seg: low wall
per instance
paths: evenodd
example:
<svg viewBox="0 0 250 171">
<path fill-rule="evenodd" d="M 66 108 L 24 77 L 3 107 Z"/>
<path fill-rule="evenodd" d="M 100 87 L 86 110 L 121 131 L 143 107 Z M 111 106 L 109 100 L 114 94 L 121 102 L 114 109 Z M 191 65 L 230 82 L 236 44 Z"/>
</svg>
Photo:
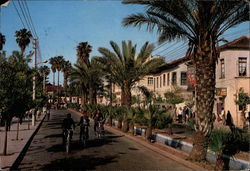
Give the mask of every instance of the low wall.
<svg viewBox="0 0 250 171">
<path fill-rule="evenodd" d="M 156 142 L 178 149 L 187 153 L 189 153 L 192 151 L 193 145 L 190 143 L 185 142 L 180 140 L 180 139 L 171 138 L 171 137 L 154 132 L 153 133 L 153 138 Z M 250 169 L 250 162 L 243 160 L 231 157 L 230 159 L 230 163 L 229 164 L 230 168 L 243 170 L 244 169 Z M 209 150 L 206 157 L 209 162 L 213 164 L 215 164 L 216 160 L 216 154 L 213 152 Z M 135 132 L 136 135 L 145 136 L 146 130 L 135 126 L 134 128 Z M 118 122 L 119 121 L 113 121 L 113 124 L 111 125 L 117 126 Z"/>
</svg>

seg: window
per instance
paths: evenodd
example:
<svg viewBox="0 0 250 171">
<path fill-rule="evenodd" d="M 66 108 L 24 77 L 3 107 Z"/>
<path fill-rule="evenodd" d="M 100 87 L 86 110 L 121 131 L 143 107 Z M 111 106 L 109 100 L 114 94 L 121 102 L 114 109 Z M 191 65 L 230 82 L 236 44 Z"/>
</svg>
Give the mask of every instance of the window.
<svg viewBox="0 0 250 171">
<path fill-rule="evenodd" d="M 157 77 L 156 89 L 157 88 L 159 87 L 159 78 Z"/>
<path fill-rule="evenodd" d="M 166 80 L 166 76 L 167 75 L 163 74 L 163 86 L 165 86 Z"/>
<path fill-rule="evenodd" d="M 181 72 L 181 85 L 187 85 L 187 73 L 185 72 Z"/>
<path fill-rule="evenodd" d="M 156 87 L 156 78 L 154 78 L 154 91 Z"/>
<path fill-rule="evenodd" d="M 167 77 L 167 84 L 169 87 L 170 81 L 170 74 L 168 72 Z"/>
<path fill-rule="evenodd" d="M 176 85 L 177 83 L 177 76 L 176 72 L 172 72 L 172 85 Z"/>
<path fill-rule="evenodd" d="M 224 59 L 222 59 L 220 60 L 221 64 L 221 72 L 220 76 L 222 76 L 219 78 L 225 78 L 225 66 Z"/>
<path fill-rule="evenodd" d="M 162 85 L 162 77 L 160 75 L 160 88 Z"/>
<path fill-rule="evenodd" d="M 238 63 L 239 76 L 246 76 L 247 74 L 247 58 L 245 57 L 239 57 L 238 62 Z"/>
<path fill-rule="evenodd" d="M 148 83 L 149 87 L 151 85 L 153 85 L 153 77 L 148 77 Z"/>
</svg>

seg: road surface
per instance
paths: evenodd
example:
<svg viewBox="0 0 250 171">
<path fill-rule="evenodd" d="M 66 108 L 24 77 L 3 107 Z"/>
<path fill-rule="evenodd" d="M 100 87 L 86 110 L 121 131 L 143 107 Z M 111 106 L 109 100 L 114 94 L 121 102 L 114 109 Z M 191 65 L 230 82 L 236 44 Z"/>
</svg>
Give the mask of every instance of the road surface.
<svg viewBox="0 0 250 171">
<path fill-rule="evenodd" d="M 120 135 L 116 135 L 110 132 L 106 132 L 105 138 L 101 140 L 97 140 L 94 135 L 93 129 L 93 125 L 91 122 L 90 137 L 87 147 L 83 148 L 78 142 L 79 134 L 79 128 L 78 126 L 74 132 L 72 146 L 72 150 L 69 155 L 65 153 L 65 149 L 62 144 L 62 135 L 61 124 L 66 115 L 70 111 L 64 110 L 53 110 L 49 121 L 45 120 L 37 134 L 34 138 L 28 150 L 19 167 L 22 170 L 31 170 L 35 169 L 42 170 L 160 170 L 187 171 L 192 170 L 185 166 L 161 155 Z M 79 122 L 79 115 L 71 112 L 74 120 Z"/>
</svg>

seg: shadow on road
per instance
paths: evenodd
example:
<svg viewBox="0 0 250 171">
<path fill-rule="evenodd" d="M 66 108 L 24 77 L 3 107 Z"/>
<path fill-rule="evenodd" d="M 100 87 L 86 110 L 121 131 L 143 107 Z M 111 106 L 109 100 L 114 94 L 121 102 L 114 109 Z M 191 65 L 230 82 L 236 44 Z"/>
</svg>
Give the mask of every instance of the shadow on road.
<svg viewBox="0 0 250 171">
<path fill-rule="evenodd" d="M 52 135 L 48 135 L 43 138 L 57 138 L 62 137 L 62 134 L 50 134 Z"/>
<path fill-rule="evenodd" d="M 105 164 L 117 162 L 117 160 L 115 160 L 119 157 L 116 155 L 110 155 L 102 157 L 96 157 L 92 155 L 83 155 L 79 158 L 68 158 L 60 159 L 53 161 L 49 164 L 43 166 L 42 169 L 45 170 L 92 170 L 96 169 L 96 166 L 103 165 L 107 165 Z"/>
</svg>

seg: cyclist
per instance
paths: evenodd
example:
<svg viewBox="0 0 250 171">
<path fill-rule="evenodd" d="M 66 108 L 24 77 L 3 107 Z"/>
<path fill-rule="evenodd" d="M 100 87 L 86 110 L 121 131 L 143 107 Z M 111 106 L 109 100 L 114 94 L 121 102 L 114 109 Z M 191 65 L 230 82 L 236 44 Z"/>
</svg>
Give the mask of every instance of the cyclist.
<svg viewBox="0 0 250 171">
<path fill-rule="evenodd" d="M 70 133 L 70 139 L 72 139 L 73 132 L 72 130 L 72 126 L 74 130 L 75 128 L 75 123 L 71 117 L 71 114 L 69 113 L 68 112 L 67 116 L 63 121 L 62 127 L 63 129 L 63 144 L 65 144 L 67 130 L 71 129 L 69 130 L 71 130 Z"/>
<path fill-rule="evenodd" d="M 80 126 L 80 134 L 79 141 L 81 142 L 83 138 L 83 135 L 86 135 L 86 139 L 90 138 L 89 137 L 89 134 L 88 129 L 89 123 L 90 121 L 85 111 L 84 112 L 82 117 L 81 115 L 80 122 L 79 121 L 78 126 Z M 84 127 L 85 128 L 86 126 L 86 133 L 85 131 Z"/>
<path fill-rule="evenodd" d="M 98 123 L 99 121 L 102 125 L 102 127 L 105 121 L 105 119 L 102 115 L 99 109 L 98 111 L 97 109 L 96 114 L 94 118 L 94 131 L 96 135 L 96 128 L 98 127 Z"/>
</svg>

